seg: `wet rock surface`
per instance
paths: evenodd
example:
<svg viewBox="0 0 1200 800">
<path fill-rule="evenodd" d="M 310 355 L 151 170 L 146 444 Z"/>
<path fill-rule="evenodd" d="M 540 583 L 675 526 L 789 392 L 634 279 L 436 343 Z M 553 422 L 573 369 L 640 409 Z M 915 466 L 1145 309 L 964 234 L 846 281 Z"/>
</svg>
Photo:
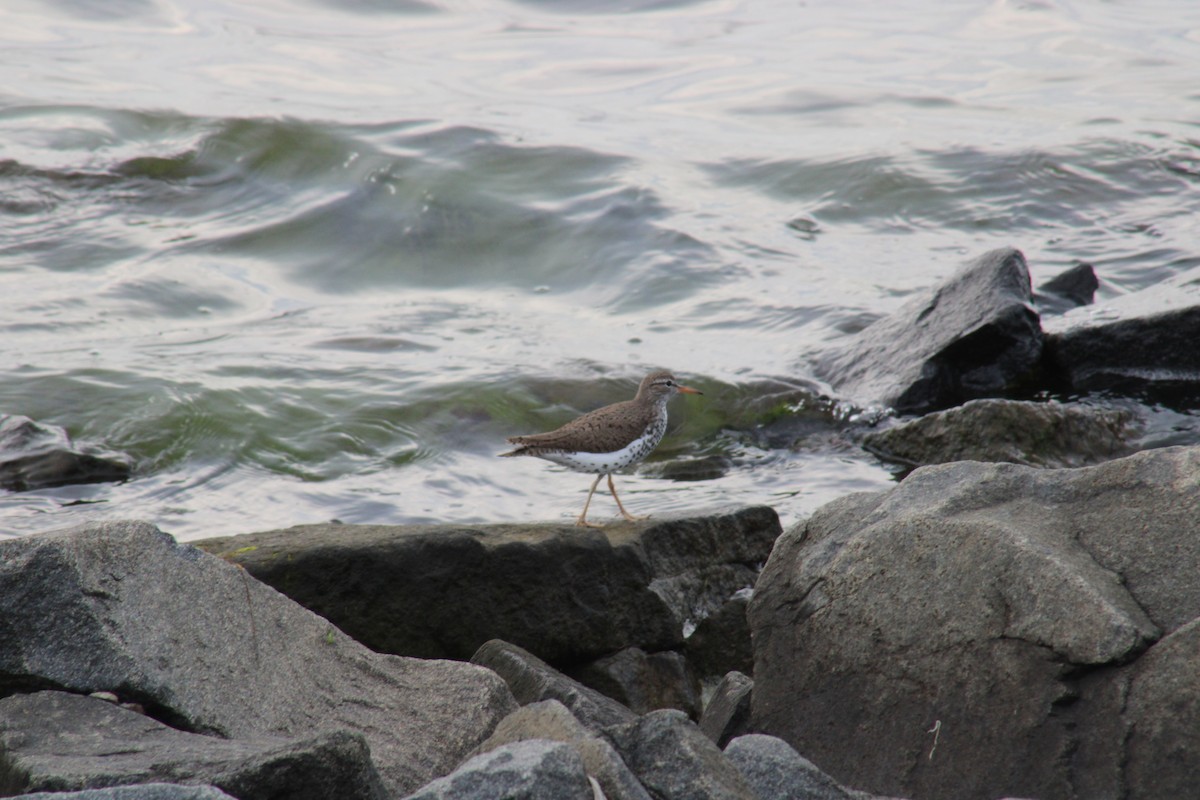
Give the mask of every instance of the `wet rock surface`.
<svg viewBox="0 0 1200 800">
<path fill-rule="evenodd" d="M 84 452 L 73 445 L 66 431 L 58 426 L 47 425 L 19 415 L 0 415 L 0 489 L 17 492 L 82 483 L 117 482 L 127 480 L 131 474 L 131 460 L 121 455 L 109 452 L 100 453 Z"/>
<path fill-rule="evenodd" d="M 1072 392 L 1103 392 L 1135 396 L 1150 402 L 1190 405 L 1200 396 L 1200 351 L 1194 346 L 1200 333 L 1200 269 L 1195 269 L 1172 280 L 1092 306 L 1076 309 L 1045 321 L 1047 369 Z"/>
<path fill-rule="evenodd" d="M 819 355 L 815 360 L 816 375 L 830 383 L 838 396 L 858 405 L 890 407 L 903 414 L 923 413 L 955 406 L 974 398 L 1008 396 L 1024 390 L 1033 378 L 1041 358 L 1043 337 L 1037 312 L 1033 309 L 1029 270 L 1021 252 L 1010 247 L 987 252 L 967 264 L 939 286 L 919 294 L 894 313 L 872 323 L 847 342 Z"/>
<path fill-rule="evenodd" d="M 882 459 L 910 467 L 967 460 L 1012 463 L 1051 468 L 1079 467 L 1103 462 L 1133 453 L 1132 440 L 1137 424 L 1132 411 L 1074 404 L 986 399 L 972 401 L 958 408 L 932 413 L 865 436 L 862 446 Z"/>
</svg>

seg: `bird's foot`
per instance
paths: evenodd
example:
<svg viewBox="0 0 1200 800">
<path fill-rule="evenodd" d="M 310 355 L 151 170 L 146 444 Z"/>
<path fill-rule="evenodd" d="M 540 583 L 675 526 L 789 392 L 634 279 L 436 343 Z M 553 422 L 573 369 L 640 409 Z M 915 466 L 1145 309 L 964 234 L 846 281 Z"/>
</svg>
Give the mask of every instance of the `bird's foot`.
<svg viewBox="0 0 1200 800">
<path fill-rule="evenodd" d="M 584 527 L 598 529 L 603 527 L 602 525 L 590 522 L 582 516 L 576 519 L 575 525 L 579 527 Z"/>
</svg>

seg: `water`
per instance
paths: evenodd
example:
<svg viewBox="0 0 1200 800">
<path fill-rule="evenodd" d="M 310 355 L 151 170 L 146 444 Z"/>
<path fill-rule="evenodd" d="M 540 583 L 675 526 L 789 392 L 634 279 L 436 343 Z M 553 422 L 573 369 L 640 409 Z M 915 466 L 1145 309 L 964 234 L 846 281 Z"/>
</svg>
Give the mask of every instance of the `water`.
<svg viewBox="0 0 1200 800">
<path fill-rule="evenodd" d="M 628 397 L 646 370 L 665 366 L 707 394 L 673 401 L 671 430 L 653 460 L 617 482 L 631 511 L 672 514 L 767 502 L 790 524 L 840 494 L 891 485 L 891 473 L 843 435 L 852 423 L 819 398 L 804 355 L 855 330 L 987 249 L 1020 246 L 1039 283 L 1082 260 L 1096 264 L 1103 300 L 1153 284 L 1200 264 L 1200 6 L 1190 2 L 653 2 L 431 2 L 424 0 L 217 2 L 210 0 L 17 0 L 0 12 L 0 410 L 63 426 L 79 444 L 128 452 L 137 467 L 131 482 L 0 495 L 0 530 L 14 535 L 101 518 L 145 518 L 186 540 L 337 518 L 349 522 L 573 520 L 591 479 L 538 461 L 498 459 L 506 436 L 548 429 L 587 409 Z M 1172 441 L 1199 441 L 1192 408 L 1157 410 Z M 616 510 L 601 496 L 591 512 L 600 521 Z"/>
</svg>

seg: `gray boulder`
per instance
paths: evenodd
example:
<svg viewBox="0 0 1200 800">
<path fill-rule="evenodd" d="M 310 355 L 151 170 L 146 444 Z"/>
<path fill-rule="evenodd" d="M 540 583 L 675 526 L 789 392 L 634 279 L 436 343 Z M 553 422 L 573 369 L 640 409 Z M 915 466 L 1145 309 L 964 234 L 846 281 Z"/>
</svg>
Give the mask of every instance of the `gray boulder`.
<svg viewBox="0 0 1200 800">
<path fill-rule="evenodd" d="M 605 733 L 625 762 L 653 797 L 663 800 L 689 800 L 694 797 L 709 800 L 757 800 L 752 790 L 738 770 L 707 736 L 681 712 L 674 710 L 660 710 L 645 715 L 630 723 L 609 728 Z"/>
<path fill-rule="evenodd" d="M 864 436 L 863 447 L 883 459 L 911 467 L 965 460 L 1005 462 L 1052 468 L 1088 466 L 1130 454 L 1134 450 L 1128 441 L 1133 432 L 1135 417 L 1130 411 L 1075 404 L 1025 402 L 997 399 L 973 400 L 960 407 L 931 414 Z"/>
<path fill-rule="evenodd" d="M 741 773 L 759 800 L 857 800 L 858 794 L 843 787 L 798 753 L 784 741 L 775 737 L 758 734 L 748 734 L 732 740 L 724 750 L 725 755 Z"/>
<path fill-rule="evenodd" d="M 676 651 L 648 653 L 638 647 L 630 647 L 568 672 L 571 677 L 617 701 L 638 714 L 665 708 L 675 708 L 685 712 L 694 719 L 699 717 L 701 703 L 699 682 L 685 657 Z"/>
<path fill-rule="evenodd" d="M 496 637 L 519 645 L 554 663 L 578 663 L 635 645 L 651 651 L 671 649 L 682 642 L 684 624 L 714 611 L 733 591 L 752 584 L 781 528 L 774 510 L 760 506 L 718 516 L 612 525 L 600 530 L 560 525 L 414 526 L 317 525 L 197 542 L 199 547 L 228 559 L 325 618 L 375 651 L 424 657 L 469 658 L 485 642 Z"/>
<path fill-rule="evenodd" d="M 738 671 L 731 671 L 725 675 L 717 686 L 702 715 L 699 724 L 700 730 L 719 747 L 724 748 L 731 739 L 749 732 L 753 683 L 752 679 Z"/>
<path fill-rule="evenodd" d="M 504 680 L 516 701 L 522 705 L 548 700 L 555 700 L 564 705 L 587 730 L 597 733 L 607 727 L 632 721 L 637 715 L 615 700 L 568 677 L 522 648 L 499 640 L 492 640 L 484 644 L 472 657 L 472 663 L 489 668 Z"/>
<path fill-rule="evenodd" d="M 593 800 L 594 794 L 579 755 L 568 745 L 558 742 L 528 740 L 505 745 L 470 759 L 452 773 L 436 780 L 408 796 L 407 800 Z"/>
<path fill-rule="evenodd" d="M 872 323 L 846 344 L 819 354 L 814 365 L 817 376 L 831 384 L 838 395 L 860 405 L 892 407 L 899 413 L 921 413 L 951 407 L 975 398 L 1004 396 L 1017 392 L 1032 380 L 1042 354 L 1042 333 L 1038 315 L 1033 308 L 1029 271 L 1020 251 L 1004 247 L 979 256 L 933 290 L 919 294 L 895 312 Z"/>
<path fill-rule="evenodd" d="M 609 800 L 650 800 L 650 797 L 607 740 L 590 733 L 559 701 L 547 700 L 526 705 L 502 720 L 493 733 L 479 748 L 480 752 L 486 752 L 513 742 L 534 739 L 557 741 L 569 744 L 579 753 L 588 776 L 595 779 Z"/>
<path fill-rule="evenodd" d="M 291 740 L 265 736 L 237 741 L 179 731 L 152 719 L 103 700 L 61 692 L 45 691 L 0 699 L 0 788 L 7 792 L 70 791 L 123 784 L 169 782 L 216 786 L 241 800 L 287 797 L 296 800 L 324 800 L 331 796 L 364 800 L 382 800 L 387 796 L 362 735 L 342 731 L 321 733 Z"/>
<path fill-rule="evenodd" d="M 1043 470 L 1005 464 L 958 463 L 918 469 L 891 491 L 853 495 L 829 504 L 780 538 L 751 600 L 750 616 L 755 642 L 754 730 L 780 736 L 844 784 L 873 791 L 931 798 L 993 798 L 1004 794 L 1052 799 L 1082 797 L 1178 798 L 1178 787 L 1194 784 L 1200 740 L 1183 732 L 1200 730 L 1200 690 L 1196 676 L 1196 621 L 1200 608 L 1200 448 L 1168 448 L 1079 469 Z"/>
<path fill-rule="evenodd" d="M 131 464 L 127 457 L 113 453 L 94 453 L 81 451 L 72 444 L 66 431 L 60 427 L 42 424 L 20 415 L 0 415 L 0 489 L 17 492 L 73 484 L 125 481 L 131 476 Z"/>
<path fill-rule="evenodd" d="M 1200 267 L 1175 278 L 1101 304 L 1073 310 L 1045 321 L 1047 364 L 1053 373 L 1065 380 L 1067 389 L 1076 392 L 1108 391 L 1170 401 L 1181 394 L 1194 400 L 1200 392 L 1200 348 L 1195 347 L 1200 338 Z"/>
<path fill-rule="evenodd" d="M 214 787 L 156 783 L 82 790 L 77 792 L 38 792 L 14 796 L 14 800 L 235 800 L 231 796 Z"/>
<path fill-rule="evenodd" d="M 179 544 L 147 523 L 97 523 L 66 531 L 0 541 L 0 693 L 27 688 L 57 688 L 80 693 L 105 691 L 140 704 L 157 718 L 184 730 L 241 739 L 262 736 L 308 736 L 323 731 L 344 729 L 363 733 L 388 792 L 408 792 L 457 765 L 516 704 L 501 680 L 491 672 L 463 663 L 422 661 L 372 653 L 334 627 L 223 560 Z"/>
</svg>

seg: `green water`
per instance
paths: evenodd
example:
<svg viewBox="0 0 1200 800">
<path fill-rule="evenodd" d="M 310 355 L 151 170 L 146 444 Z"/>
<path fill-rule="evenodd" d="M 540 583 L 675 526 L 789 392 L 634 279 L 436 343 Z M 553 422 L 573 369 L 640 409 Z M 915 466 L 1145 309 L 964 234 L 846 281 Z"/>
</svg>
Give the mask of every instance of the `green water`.
<svg viewBox="0 0 1200 800">
<path fill-rule="evenodd" d="M 670 433 L 649 464 L 618 481 L 632 511 L 672 514 L 763 502 L 777 507 L 787 524 L 845 492 L 889 486 L 891 473 L 852 444 L 853 418 L 819 398 L 805 359 L 991 247 L 1020 246 L 1039 283 L 1082 260 L 1096 264 L 1103 301 L 1200 265 L 1200 91 L 1200 7 L 1188 2 L 1045 4 L 912 2 L 858 7 L 832 2 L 563 3 L 275 2 L 252 4 L 134 0 L 106 4 L 64 0 L 5 4 L 0 26 L 0 410 L 65 427 L 81 445 L 128 453 L 136 467 L 130 482 L 0 495 L 0 530 L 14 535 L 99 518 L 147 518 L 186 540 L 336 518 L 351 522 L 572 520 L 591 480 L 533 460 L 496 459 L 506 436 L 548 429 L 583 411 L 630 396 L 646 370 L 666 366 L 706 394 L 673 401 Z M 1174 408 L 1162 423 L 1172 441 L 1196 441 L 1193 408 Z M 599 520 L 616 511 L 603 497 L 592 506 Z"/>
</svg>

